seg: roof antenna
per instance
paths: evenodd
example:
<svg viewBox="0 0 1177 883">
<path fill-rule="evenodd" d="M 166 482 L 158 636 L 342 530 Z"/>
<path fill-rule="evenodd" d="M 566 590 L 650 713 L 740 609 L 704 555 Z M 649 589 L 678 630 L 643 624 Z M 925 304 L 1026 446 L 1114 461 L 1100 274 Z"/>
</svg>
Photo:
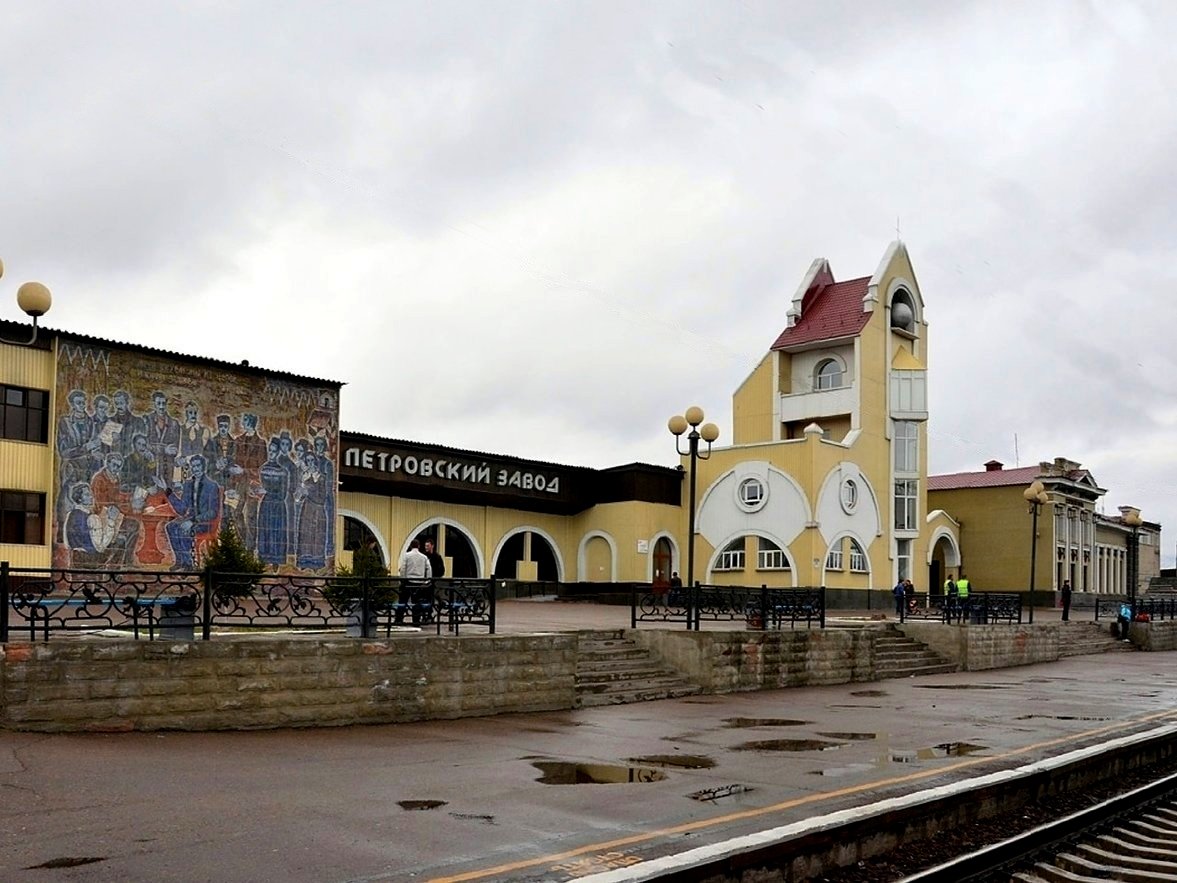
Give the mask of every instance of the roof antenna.
<svg viewBox="0 0 1177 883">
<path fill-rule="evenodd" d="M 896 237 L 898 241 L 902 239 L 900 231 L 900 217 L 901 216 L 897 215 L 896 222 Z"/>
</svg>

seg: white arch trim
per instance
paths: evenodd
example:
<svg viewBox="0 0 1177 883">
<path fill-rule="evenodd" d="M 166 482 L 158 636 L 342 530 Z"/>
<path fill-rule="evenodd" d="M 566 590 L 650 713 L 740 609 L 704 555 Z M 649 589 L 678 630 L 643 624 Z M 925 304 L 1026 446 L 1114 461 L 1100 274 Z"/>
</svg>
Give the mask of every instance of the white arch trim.
<svg viewBox="0 0 1177 883">
<path fill-rule="evenodd" d="M 479 574 L 487 574 L 483 552 L 473 532 L 460 522 L 443 516 L 435 516 L 420 522 L 411 530 L 403 544 L 401 553 L 402 557 L 408 550 L 409 542 L 427 528 L 433 525 L 440 524 L 457 529 L 465 536 L 470 543 L 475 555 Z M 399 561 L 390 567 L 395 570 L 399 565 Z"/>
<path fill-rule="evenodd" d="M 867 583 L 867 589 L 874 589 L 873 579 L 874 575 L 873 567 L 868 550 L 869 544 L 853 531 L 844 530 L 838 533 L 831 539 L 822 562 L 822 572 L 821 584 L 825 587 L 829 552 L 845 538 L 850 538 L 859 545 L 866 560 L 867 566 L 866 574 L 868 578 Z M 845 571 L 849 573 L 849 561 L 845 560 Z M 862 573 L 860 570 L 853 573 Z"/>
<path fill-rule="evenodd" d="M 766 461 L 757 461 L 766 465 L 765 476 L 770 472 L 782 478 L 793 487 L 804 506 L 804 518 L 807 523 L 813 520 L 813 508 L 806 492 L 795 478 L 789 473 Z M 697 501 L 696 518 L 706 506 L 709 498 L 716 488 L 730 476 L 738 472 L 738 467 L 734 467 L 719 475 L 704 491 Z M 768 534 L 763 535 L 786 548 L 779 540 Z M 696 533 L 699 525 L 696 521 Z M 734 538 L 735 534 L 729 539 Z"/>
<path fill-rule="evenodd" d="M 666 538 L 671 548 L 671 571 L 681 573 L 682 569 L 680 549 L 673 535 L 666 531 L 659 531 L 649 539 L 649 552 L 646 565 L 646 582 L 653 582 L 653 571 L 654 551 L 659 540 Z"/>
<path fill-rule="evenodd" d="M 376 539 L 379 546 L 383 560 L 390 570 L 395 570 L 398 565 L 391 557 L 387 540 L 376 525 L 367 517 L 356 511 L 339 507 L 336 513 L 339 518 L 351 518 L 361 523 L 367 527 Z M 337 544 L 338 537 L 342 532 L 337 532 Z"/>
<path fill-rule="evenodd" d="M 583 536 L 579 545 L 577 555 L 577 572 L 579 581 L 588 581 L 586 553 L 588 543 L 595 538 L 603 538 L 609 546 L 611 559 L 611 565 L 610 582 L 617 582 L 618 555 L 617 544 L 614 538 L 604 531 L 595 530 L 587 533 Z"/>
<path fill-rule="evenodd" d="M 934 530 L 929 541 L 927 553 L 927 563 L 930 567 L 933 560 L 936 547 L 941 539 L 946 540 L 948 544 L 948 552 L 945 556 L 945 566 L 959 568 L 961 564 L 960 550 L 955 537 L 947 527 L 941 526 Z"/>
<path fill-rule="evenodd" d="M 564 582 L 565 566 L 561 555 L 559 546 L 550 534 L 535 525 L 519 525 L 503 535 L 496 546 L 490 564 L 491 570 L 497 560 L 504 545 L 514 536 L 522 533 L 529 532 L 539 535 L 548 542 L 553 552 L 557 568 L 557 581 Z"/>
<path fill-rule="evenodd" d="M 783 551 L 789 564 L 789 569 L 793 587 L 797 587 L 798 573 L 796 563 L 787 545 L 778 537 L 766 531 L 750 528 L 734 532 L 717 544 L 706 566 L 702 582 L 709 582 L 715 563 L 722 552 L 737 538 L 749 536 L 753 536 L 766 539 L 772 542 Z M 744 572 L 749 570 L 746 560 Z M 770 571 L 777 574 L 782 571 Z"/>
</svg>

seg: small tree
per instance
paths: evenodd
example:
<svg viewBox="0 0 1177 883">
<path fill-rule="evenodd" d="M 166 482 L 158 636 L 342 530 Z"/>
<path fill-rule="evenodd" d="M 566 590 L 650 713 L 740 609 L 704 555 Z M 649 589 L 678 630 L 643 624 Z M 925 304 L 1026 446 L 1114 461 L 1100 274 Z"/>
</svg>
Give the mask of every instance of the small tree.
<svg viewBox="0 0 1177 883">
<path fill-rule="evenodd" d="M 338 565 L 335 573 L 340 579 L 329 584 L 323 591 L 324 597 L 339 610 L 352 607 L 362 594 L 362 584 L 365 580 L 374 581 L 375 585 L 369 587 L 369 600 L 373 607 L 382 607 L 396 602 L 398 595 L 397 589 L 386 581 L 391 574 L 373 543 L 366 543 L 353 550 L 352 566 Z"/>
<path fill-rule="evenodd" d="M 225 520 L 216 538 L 208 547 L 202 561 L 206 577 L 206 588 L 210 583 L 210 577 L 215 573 L 218 577 L 215 584 L 215 591 L 221 595 L 237 597 L 249 595 L 256 579 L 249 578 L 265 574 L 266 566 L 252 550 L 248 549 L 237 534 L 230 520 Z"/>
</svg>

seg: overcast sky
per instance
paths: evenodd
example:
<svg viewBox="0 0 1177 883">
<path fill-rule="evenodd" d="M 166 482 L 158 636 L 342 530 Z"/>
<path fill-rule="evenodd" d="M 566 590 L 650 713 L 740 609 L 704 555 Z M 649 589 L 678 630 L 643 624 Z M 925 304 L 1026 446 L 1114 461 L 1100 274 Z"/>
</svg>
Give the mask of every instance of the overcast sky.
<svg viewBox="0 0 1177 883">
<path fill-rule="evenodd" d="M 898 227 L 914 262 L 931 327 L 930 471 L 978 470 L 990 458 L 1015 466 L 1066 456 L 1093 470 L 1109 513 L 1128 503 L 1165 526 L 1164 564 L 1172 565 L 1177 515 L 1177 263 L 1176 4 L 1160 2 L 683 2 L 63 3 L 6 1 L 0 48 L 0 316 L 17 319 L 16 285 L 38 278 L 56 295 L 47 326 L 342 381 L 344 429 L 576 465 L 677 464 L 666 418 L 698 403 L 731 440 L 731 396 L 784 326 L 791 296 L 813 258 L 828 257 L 838 279 L 872 274 Z"/>
</svg>

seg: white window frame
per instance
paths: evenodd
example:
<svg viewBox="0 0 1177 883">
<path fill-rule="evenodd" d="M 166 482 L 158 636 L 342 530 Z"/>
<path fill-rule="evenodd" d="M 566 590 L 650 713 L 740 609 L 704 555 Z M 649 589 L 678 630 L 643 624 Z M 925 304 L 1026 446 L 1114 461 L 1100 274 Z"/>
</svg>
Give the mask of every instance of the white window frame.
<svg viewBox="0 0 1177 883">
<path fill-rule="evenodd" d="M 851 572 L 860 573 L 869 573 L 869 563 L 865 552 L 856 540 L 850 539 L 850 568 Z"/>
<path fill-rule="evenodd" d="M 820 391 L 843 388 L 845 371 L 838 359 L 834 358 L 827 358 L 822 360 L 816 365 L 814 375 L 814 389 Z M 826 371 L 832 366 L 832 370 Z"/>
<path fill-rule="evenodd" d="M 906 531 L 913 531 L 918 529 L 918 505 L 919 483 L 918 479 L 910 478 L 896 478 L 894 486 L 894 522 L 895 530 Z"/>
<path fill-rule="evenodd" d="M 785 551 L 770 540 L 760 536 L 758 543 L 757 564 L 757 570 L 790 570 L 789 562 Z"/>
<path fill-rule="evenodd" d="M 745 569 L 745 537 L 739 537 L 727 546 L 720 554 L 714 569 L 718 571 L 741 571 Z"/>
<path fill-rule="evenodd" d="M 841 571 L 844 569 L 843 565 L 844 559 L 843 552 L 840 546 L 837 548 L 831 548 L 827 554 L 826 565 L 826 570 L 837 571 Z"/>
<path fill-rule="evenodd" d="M 912 578 L 911 572 L 913 540 L 909 539 L 898 539 L 896 542 L 896 554 L 897 576 L 899 580 L 908 579 Z"/>
<path fill-rule="evenodd" d="M 894 467 L 897 474 L 919 474 L 919 424 L 913 421 L 895 420 L 894 425 Z"/>
</svg>

